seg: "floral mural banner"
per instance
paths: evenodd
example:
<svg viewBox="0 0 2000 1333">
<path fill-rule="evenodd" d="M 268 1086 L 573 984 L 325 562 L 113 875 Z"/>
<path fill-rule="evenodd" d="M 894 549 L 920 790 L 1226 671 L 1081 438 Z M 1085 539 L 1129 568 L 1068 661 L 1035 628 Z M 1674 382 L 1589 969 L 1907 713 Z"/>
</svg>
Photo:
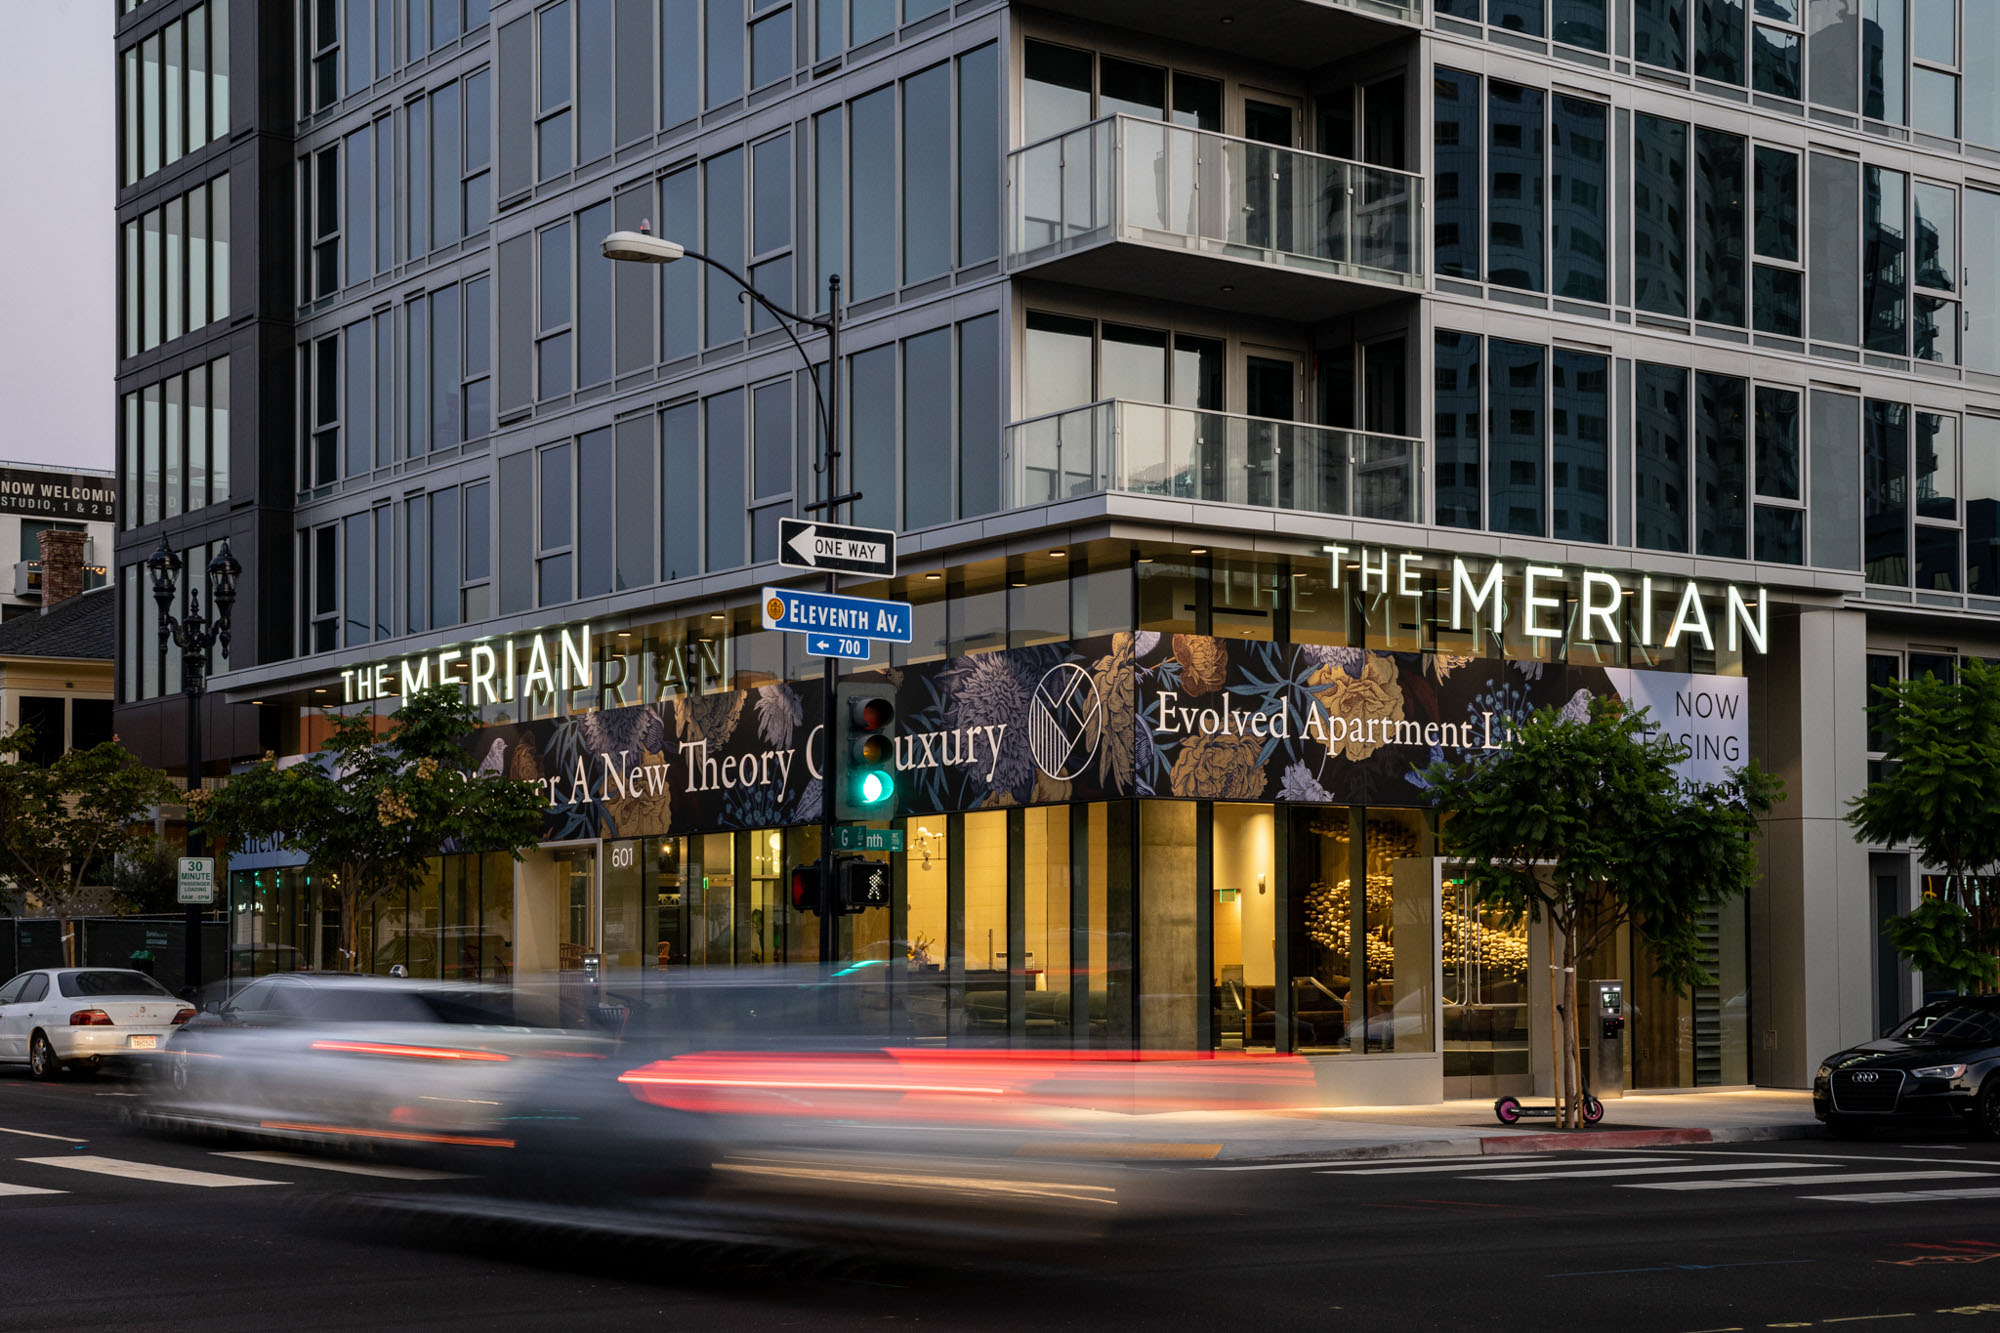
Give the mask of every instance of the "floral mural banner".
<svg viewBox="0 0 2000 1333">
<path fill-rule="evenodd" d="M 1136 797 L 1404 806 L 1428 804 L 1422 773 L 1432 762 L 1505 748 L 1515 722 L 1544 705 L 1581 716 L 1592 696 L 1611 696 L 1645 707 L 1693 752 L 1686 775 L 1713 782 L 1747 758 L 1747 684 L 1743 679 L 1140 632 L 963 656 L 849 677 L 877 681 L 895 702 L 902 813 L 917 814 Z M 659 836 L 813 823 L 820 815 L 818 683 L 779 683 L 489 728 L 476 736 L 481 769 L 541 782 L 549 795 L 549 839 Z"/>
</svg>

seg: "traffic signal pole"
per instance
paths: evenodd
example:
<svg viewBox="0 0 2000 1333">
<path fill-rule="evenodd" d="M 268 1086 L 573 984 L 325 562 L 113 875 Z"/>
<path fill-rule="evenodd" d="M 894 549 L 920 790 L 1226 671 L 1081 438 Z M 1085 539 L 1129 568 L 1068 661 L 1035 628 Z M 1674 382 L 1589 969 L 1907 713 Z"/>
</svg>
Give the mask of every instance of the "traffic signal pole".
<svg viewBox="0 0 2000 1333">
<path fill-rule="evenodd" d="M 835 805 L 838 788 L 835 715 L 837 700 L 837 660 L 828 656 L 823 662 L 821 749 L 822 760 L 820 829 L 821 839 L 818 882 L 819 960 L 824 966 L 837 960 L 839 888 L 835 881 Z M 841 502 L 855 498 L 840 492 L 840 460 L 841 382 L 839 333 L 841 320 L 840 277 L 836 274 L 829 277 L 827 420 L 825 467 L 827 522 L 839 523 Z M 838 594 L 837 575 L 830 569 L 825 576 L 825 592 Z"/>
</svg>

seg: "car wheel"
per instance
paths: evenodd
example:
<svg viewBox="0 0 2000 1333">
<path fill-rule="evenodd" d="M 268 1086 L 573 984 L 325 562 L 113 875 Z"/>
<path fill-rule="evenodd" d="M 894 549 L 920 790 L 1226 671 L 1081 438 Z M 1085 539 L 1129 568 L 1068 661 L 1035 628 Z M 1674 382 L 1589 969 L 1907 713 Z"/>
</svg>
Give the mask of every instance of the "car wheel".
<svg viewBox="0 0 2000 1333">
<path fill-rule="evenodd" d="M 30 1075 L 39 1080 L 51 1080 L 60 1073 L 62 1066 L 45 1034 L 38 1031 L 31 1038 L 29 1052 Z"/>
<path fill-rule="evenodd" d="M 1829 1115 L 1825 1122 L 1826 1129 L 1832 1137 L 1847 1140 L 1867 1139 L 1871 1135 L 1873 1127 L 1867 1123 L 1843 1116 Z"/>
<path fill-rule="evenodd" d="M 1977 1099 L 1972 1119 L 1973 1132 L 1978 1137 L 1989 1140 L 2000 1139 L 2000 1074 L 1993 1074 L 1987 1078 Z"/>
</svg>

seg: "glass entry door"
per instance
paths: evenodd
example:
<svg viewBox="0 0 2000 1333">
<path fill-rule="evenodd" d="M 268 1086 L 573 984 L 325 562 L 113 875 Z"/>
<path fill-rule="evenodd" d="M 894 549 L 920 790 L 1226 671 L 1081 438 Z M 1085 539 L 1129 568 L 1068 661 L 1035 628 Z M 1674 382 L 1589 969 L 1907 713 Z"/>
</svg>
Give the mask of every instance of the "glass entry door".
<svg viewBox="0 0 2000 1333">
<path fill-rule="evenodd" d="M 1267 95 L 1245 97 L 1243 137 L 1250 141 L 1245 158 L 1245 235 L 1249 246 L 1277 252 L 1294 252 L 1294 169 L 1298 158 L 1290 150 L 1296 148 L 1301 106 L 1296 101 Z"/>
<path fill-rule="evenodd" d="M 1296 433 L 1284 424 L 1295 420 L 1299 389 L 1303 381 L 1303 365 L 1295 353 L 1252 351 L 1245 357 L 1246 411 L 1250 418 L 1244 438 L 1245 452 L 1227 500 L 1265 507 L 1292 505 L 1293 452 Z"/>
<path fill-rule="evenodd" d="M 596 855 L 593 849 L 571 849 L 558 856 L 556 868 L 557 919 L 556 948 L 558 969 L 563 972 L 583 972 L 586 957 L 598 953 L 595 906 L 596 886 Z"/>
</svg>

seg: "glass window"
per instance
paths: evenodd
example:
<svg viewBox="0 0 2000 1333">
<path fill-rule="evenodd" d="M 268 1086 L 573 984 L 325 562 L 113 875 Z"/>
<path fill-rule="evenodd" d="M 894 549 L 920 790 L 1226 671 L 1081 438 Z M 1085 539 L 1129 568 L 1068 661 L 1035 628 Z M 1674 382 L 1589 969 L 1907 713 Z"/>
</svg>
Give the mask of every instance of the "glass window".
<svg viewBox="0 0 2000 1333">
<path fill-rule="evenodd" d="M 1028 39 L 1024 45 L 1024 134 L 1028 144 L 1086 123 L 1092 119 L 1092 98 L 1093 58 L 1089 52 Z"/>
<path fill-rule="evenodd" d="M 697 30 L 700 0 L 659 0 L 660 126 L 670 130 L 692 120 L 700 111 L 700 47 L 690 36 Z"/>
<path fill-rule="evenodd" d="M 1755 151 L 1755 251 L 1759 256 L 1795 262 L 1799 257 L 1798 238 L 1799 204 L 1798 175 L 1798 154 L 1760 145 Z"/>
<path fill-rule="evenodd" d="M 619 590 L 650 585 L 658 579 L 654 560 L 656 480 L 655 422 L 650 416 L 620 421 L 616 427 L 616 456 L 617 483 L 615 510 L 617 550 L 615 584 Z"/>
<path fill-rule="evenodd" d="M 998 314 L 986 314 L 959 324 L 958 371 L 958 515 L 966 518 L 996 511 L 1001 503 L 1001 459 L 1000 434 L 1002 417 L 999 349 L 1000 323 Z"/>
<path fill-rule="evenodd" d="M 430 494 L 430 524 L 431 628 L 449 627 L 458 623 L 461 601 L 460 490 L 456 487 Z"/>
<path fill-rule="evenodd" d="M 1757 23 L 1752 29 L 1752 87 L 1758 93 L 1799 101 L 1803 96 L 1801 37 L 1799 33 Z"/>
<path fill-rule="evenodd" d="M 1695 226 L 1696 319 L 1739 327 L 1745 324 L 1744 246 L 1746 227 L 1745 140 L 1737 136 L 1700 128 L 1696 133 Z"/>
<path fill-rule="evenodd" d="M 1865 345 L 1871 350 L 1897 355 L 1907 353 L 1906 322 L 1907 311 L 1905 221 L 1907 177 L 1902 173 L 1869 166 L 1863 170 L 1862 221 L 1864 264 L 1862 290 Z"/>
<path fill-rule="evenodd" d="M 372 129 L 366 126 L 346 136 L 346 186 L 344 230 L 347 238 L 345 282 L 351 285 L 367 281 L 376 270 L 372 237 L 374 209 L 371 190 L 374 168 L 371 151 Z"/>
<path fill-rule="evenodd" d="M 1688 67 L 1686 22 L 1687 0 L 1633 0 L 1633 54 L 1639 62 L 1685 73 Z"/>
<path fill-rule="evenodd" d="M 896 23 L 897 0 L 849 0 L 850 12 L 850 46 L 861 47 L 893 31 Z"/>
<path fill-rule="evenodd" d="M 704 213 L 703 235 L 708 256 L 740 273 L 745 269 L 746 226 L 744 149 L 735 149 L 707 160 L 703 165 Z M 706 274 L 705 345 L 712 346 L 738 341 L 745 336 L 745 313 L 737 285 L 718 274 Z"/>
<path fill-rule="evenodd" d="M 1441 526 L 1478 529 L 1481 525 L 1480 339 L 1477 335 L 1439 330 L 1436 334 L 1434 406 L 1433 420 L 1436 462 L 1436 523 Z"/>
<path fill-rule="evenodd" d="M 1639 362 L 1636 369 L 1635 545 L 1644 549 L 1679 552 L 1688 551 L 1688 431 L 1687 371 L 1674 367 Z"/>
<path fill-rule="evenodd" d="M 1552 35 L 1557 42 L 1601 52 L 1607 50 L 1606 0 L 1554 0 Z"/>
<path fill-rule="evenodd" d="M 372 320 L 364 319 L 348 326 L 345 331 L 347 360 L 342 414 L 346 424 L 346 438 L 344 472 L 349 477 L 365 476 L 374 466 L 374 410 Z"/>
<path fill-rule="evenodd" d="M 1814 391 L 1810 398 L 1808 490 L 1811 515 L 1811 564 L 1831 568 L 1858 570 L 1862 567 L 1860 494 L 1863 484 L 1860 466 L 1861 400 L 1849 395 L 1827 391 Z"/>
<path fill-rule="evenodd" d="M 1544 0 L 1489 0 L 1488 22 L 1498 28 L 1531 36 L 1541 36 L 1543 32 L 1544 14 Z"/>
<path fill-rule="evenodd" d="M 1608 542 L 1609 372 L 1607 358 L 1556 348 L 1552 358 L 1552 404 L 1550 412 L 1553 440 L 1552 477 L 1554 505 L 1552 537 L 1598 543 Z"/>
<path fill-rule="evenodd" d="M 868 526 L 895 527 L 900 507 L 894 484 L 888 480 L 897 477 L 897 361 L 895 344 L 891 342 L 853 355 L 849 367 L 849 392 L 846 399 L 852 406 L 848 421 L 852 476 L 883 479 L 884 484 L 869 484 L 865 498 L 851 506 L 851 521 Z"/>
<path fill-rule="evenodd" d="M 704 55 L 705 93 L 704 105 L 711 109 L 743 97 L 744 92 L 745 34 L 742 0 L 707 0 Z"/>
<path fill-rule="evenodd" d="M 1543 92 L 1494 81 L 1489 84 L 1488 108 L 1489 192 L 1488 266 L 1490 280 L 1496 284 L 1536 291 L 1543 290 L 1544 218 L 1543 191 L 1544 187 Z"/>
<path fill-rule="evenodd" d="M 1956 522 L 1958 518 L 1958 477 L 1957 416 L 1919 412 L 1916 416 L 1914 471 L 1915 514 L 1919 519 Z"/>
<path fill-rule="evenodd" d="M 1024 391 L 1027 417 L 1032 418 L 1093 402 L 1093 350 L 1094 324 L 1089 320 L 1031 311 L 1026 316 Z"/>
<path fill-rule="evenodd" d="M 967 266 L 992 260 L 998 255 L 1001 180 L 998 71 L 998 44 L 989 44 L 958 58 L 957 184 L 958 196 L 958 265 Z"/>
<path fill-rule="evenodd" d="M 762 88 L 789 77 L 794 67 L 792 48 L 793 16 L 789 9 L 758 21 L 750 27 L 751 88 Z"/>
<path fill-rule="evenodd" d="M 600 383 L 611 378 L 614 327 L 612 297 L 614 261 L 605 258 L 597 244 L 588 244 L 577 247 L 575 334 L 578 386 Z M 581 211 L 576 222 L 579 237 L 600 238 L 612 231 L 612 208 L 608 201 Z"/>
<path fill-rule="evenodd" d="M 672 580 L 701 573 L 701 456 L 698 406 L 691 402 L 669 409 L 661 414 L 662 440 L 662 478 L 661 533 L 664 578 Z"/>
<path fill-rule="evenodd" d="M 1917 130 L 1947 138 L 1957 138 L 1959 133 L 1958 114 L 1959 78 L 1954 74 L 1923 67 L 1915 67 L 1911 74 L 1911 124 Z"/>
<path fill-rule="evenodd" d="M 1863 415 L 1862 456 L 1863 536 L 1866 577 L 1869 583 L 1910 586 L 1910 526 L 1908 408 L 1903 404 L 1867 399 Z"/>
<path fill-rule="evenodd" d="M 1436 218 L 1434 226 L 1434 261 L 1440 275 L 1476 279 L 1480 278 L 1481 207 L 1479 79 L 1475 75 L 1439 68 L 1434 78 L 1434 181 Z"/>
<path fill-rule="evenodd" d="M 903 341 L 903 477 L 924 479 L 924 483 L 905 486 L 904 529 L 913 530 L 949 521 L 953 517 L 951 486 L 934 483 L 948 477 L 952 450 L 952 333 L 949 327 L 933 330 Z"/>
<path fill-rule="evenodd" d="M 1800 395 L 1795 391 L 1759 386 L 1755 394 L 1755 430 L 1756 494 L 1761 497 L 1794 500 L 1801 499 L 1800 472 Z"/>
<path fill-rule="evenodd" d="M 1743 559 L 1747 553 L 1745 508 L 1748 488 L 1747 381 L 1732 377 L 1703 373 L 1696 375 L 1697 446 L 1696 463 L 1696 554 Z"/>
<path fill-rule="evenodd" d="M 1896 124 L 1904 124 L 1904 83 L 1908 68 L 1905 32 L 1904 0 L 1861 0 L 1862 64 L 1861 72 L 1862 114 L 1870 118 Z"/>
<path fill-rule="evenodd" d="M 499 591 L 496 609 L 503 615 L 527 609 L 532 603 L 532 570 L 536 544 L 522 536 L 532 530 L 536 512 L 533 478 L 534 454 L 522 452 L 500 459 L 498 465 L 499 531 L 510 534 L 510 539 L 499 544 Z"/>
<path fill-rule="evenodd" d="M 1912 277 L 1916 286 L 1941 291 L 1957 291 L 1957 258 L 1956 191 L 1949 186 L 1917 180 L 1912 187 L 1914 246 Z"/>
<path fill-rule="evenodd" d="M 426 497 L 419 496 L 409 499 L 404 506 L 405 518 L 406 557 L 404 563 L 405 583 L 406 633 L 424 632 L 429 625 L 428 534 L 428 502 Z"/>
<path fill-rule="evenodd" d="M 1130 115 L 1156 120 L 1165 119 L 1167 104 L 1167 72 L 1161 68 L 1106 56 L 1100 59 L 1097 116 Z"/>
<path fill-rule="evenodd" d="M 952 260 L 951 80 L 949 64 L 942 64 L 903 80 L 902 164 L 903 283 L 917 283 L 949 271 Z"/>
<path fill-rule="evenodd" d="M 699 322 L 701 315 L 701 266 L 681 263 L 659 266 L 661 287 L 662 359 L 670 362 L 694 355 L 700 350 Z M 660 235 L 697 235 L 699 219 L 695 168 L 689 167 L 663 177 L 660 184 Z"/>
<path fill-rule="evenodd" d="M 1744 83 L 1743 56 L 1745 38 L 1743 0 L 1700 0 L 1695 7 L 1696 21 L 1695 73 L 1698 77 L 1724 83 L 1740 85 Z"/>
<path fill-rule="evenodd" d="M 752 149 L 753 235 L 752 252 L 761 255 L 790 247 L 792 238 L 791 229 L 792 218 L 791 195 L 792 184 L 791 137 L 788 132 L 755 144 Z"/>
<path fill-rule="evenodd" d="M 2000 596 L 2000 418 L 1967 415 L 1964 420 L 1965 441 L 1963 491 L 1965 501 L 1964 522 L 1966 565 L 1965 592 L 1985 596 Z"/>
<path fill-rule="evenodd" d="M 739 567 L 745 560 L 746 469 L 745 464 L 746 444 L 744 392 L 738 389 L 704 399 L 703 493 L 705 504 L 704 516 L 706 567 L 712 571 Z M 858 465 L 854 475 L 872 475 L 861 472 Z"/>
<path fill-rule="evenodd" d="M 1569 299 L 1601 303 L 1606 301 L 1606 108 L 1601 104 L 1559 95 L 1553 99 L 1551 121 L 1553 160 L 1550 194 L 1555 294 Z"/>
<path fill-rule="evenodd" d="M 1754 558 L 1759 561 L 1799 565 L 1804 563 L 1804 528 L 1805 510 L 1759 505 L 1755 507 L 1755 537 Z"/>
<path fill-rule="evenodd" d="M 1808 174 L 1810 230 L 1808 243 L 1810 291 L 1809 334 L 1816 340 L 1854 345 L 1860 341 L 1861 272 L 1859 227 L 1861 212 L 1860 172 L 1854 161 L 1814 152 L 1810 157 Z"/>
<path fill-rule="evenodd" d="M 613 6 L 603 0 L 578 5 L 576 34 L 578 69 L 589 72 L 577 82 L 575 102 L 577 155 L 579 165 L 599 160 L 612 151 L 614 130 L 613 123 Z M 455 153 L 439 162 L 458 160 Z"/>
<path fill-rule="evenodd" d="M 575 532 L 577 597 L 608 595 L 614 588 L 613 525 L 596 518 L 579 523 Z M 595 516 L 605 513 L 607 497 L 615 496 L 613 430 L 607 427 L 585 433 L 577 441 L 577 489 Z"/>
<path fill-rule="evenodd" d="M 1489 527 L 1495 531 L 1534 536 L 1546 536 L 1544 498 L 1547 433 L 1545 414 L 1547 349 L 1495 338 L 1488 340 L 1487 440 L 1489 453 Z"/>
<path fill-rule="evenodd" d="M 849 106 L 850 148 L 849 179 L 852 249 L 848 290 L 851 299 L 862 300 L 890 291 L 896 286 L 896 120 L 895 90 L 892 85 L 853 101 Z"/>
<path fill-rule="evenodd" d="M 1635 303 L 1640 309 L 1677 316 L 1687 313 L 1687 125 L 1642 114 L 1634 117 L 1634 179 L 1633 186 Z"/>
</svg>

